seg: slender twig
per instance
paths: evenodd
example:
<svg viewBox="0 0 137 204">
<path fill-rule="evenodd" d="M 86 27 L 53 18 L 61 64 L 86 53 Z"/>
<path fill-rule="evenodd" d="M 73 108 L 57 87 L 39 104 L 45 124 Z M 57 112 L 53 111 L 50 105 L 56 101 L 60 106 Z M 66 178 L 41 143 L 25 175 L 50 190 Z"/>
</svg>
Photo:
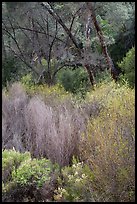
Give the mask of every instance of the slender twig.
<svg viewBox="0 0 137 204">
<path fill-rule="evenodd" d="M 30 29 L 32 28 L 27 28 L 19 26 L 14 26 L 13 28 L 16 30 L 17 29 L 29 31 L 38 33 L 42 34 L 47 35 L 46 32 L 44 32 L 36 30 Z M 65 43 L 63 40 L 57 37 L 56 38 L 57 40 L 62 42 Z M 12 29 L 12 28 L 7 26 L 8 31 L 9 30 Z M 53 37 L 53 35 L 49 34 L 50 37 Z"/>
</svg>

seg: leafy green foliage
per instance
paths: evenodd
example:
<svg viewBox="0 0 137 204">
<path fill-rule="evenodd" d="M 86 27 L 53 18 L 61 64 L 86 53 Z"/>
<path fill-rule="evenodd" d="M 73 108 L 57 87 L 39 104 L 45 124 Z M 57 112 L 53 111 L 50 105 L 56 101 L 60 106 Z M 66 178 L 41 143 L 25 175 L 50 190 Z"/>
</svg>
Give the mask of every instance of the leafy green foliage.
<svg viewBox="0 0 137 204">
<path fill-rule="evenodd" d="M 135 83 L 135 47 L 131 47 L 133 48 L 129 50 L 126 55 L 120 63 L 118 63 L 119 67 L 124 71 L 124 77 L 123 77 L 126 81 L 127 79 L 128 84 L 132 87 L 134 87 Z"/>
<path fill-rule="evenodd" d="M 106 83 L 110 83 L 112 80 L 112 78 L 110 72 L 106 69 L 102 72 L 97 72 L 95 79 L 97 84 L 104 82 Z"/>
<path fill-rule="evenodd" d="M 13 150 L 4 150 L 2 153 L 2 178 L 3 182 L 6 182 L 11 180 L 11 173 L 14 169 L 16 172 L 16 170 L 21 163 L 22 162 L 25 160 L 28 160 L 26 159 L 30 158 L 30 154 L 28 153 L 21 154 L 20 152 L 17 152 Z"/>
<path fill-rule="evenodd" d="M 20 81 L 24 86 L 29 88 L 33 86 L 34 84 L 32 76 L 32 74 L 30 73 L 28 74 L 24 76 L 23 75 Z"/>
<path fill-rule="evenodd" d="M 19 65 L 19 64 L 15 58 L 11 56 L 9 56 L 7 60 L 6 58 L 2 63 L 2 85 L 5 86 L 7 85 L 7 82 L 13 81 L 17 80 L 17 75 L 19 71 L 20 66 Z"/>
<path fill-rule="evenodd" d="M 67 91 L 74 93 L 74 94 L 78 94 L 85 95 L 86 91 L 87 91 L 89 86 L 89 82 L 87 74 L 83 69 L 84 68 L 78 68 L 74 70 L 68 68 L 68 69 L 60 71 L 60 73 L 58 75 L 59 81 L 65 89 Z"/>
<path fill-rule="evenodd" d="M 49 181 L 50 177 L 51 169 L 51 165 L 52 165 L 50 161 L 45 159 L 38 160 L 36 159 L 31 160 L 31 158 L 22 163 L 16 171 L 15 169 L 12 173 L 12 177 L 14 182 L 21 185 L 36 185 L 38 187 L 42 187 L 43 184 L 47 181 Z"/>
<path fill-rule="evenodd" d="M 49 181 L 51 177 L 51 173 L 55 172 L 53 171 L 58 171 L 58 165 L 54 165 L 48 160 L 43 158 L 41 159 L 31 159 L 30 153 L 26 152 L 27 153 L 21 153 L 17 152 L 14 150 L 4 150 L 2 153 L 2 158 L 3 156 L 2 163 L 2 171 L 3 177 L 2 175 L 3 187 L 3 192 L 6 192 L 10 190 L 9 187 L 12 183 L 12 187 L 17 185 L 20 186 L 35 186 L 38 188 L 42 187 L 44 183 Z"/>
<path fill-rule="evenodd" d="M 108 21 L 109 20 L 103 19 L 102 19 L 100 15 L 97 15 L 97 19 L 100 24 L 102 30 L 105 38 L 105 41 L 107 45 L 114 44 L 115 42 L 114 35 L 115 37 L 115 32 L 112 26 Z"/>
<path fill-rule="evenodd" d="M 47 184 L 51 185 L 50 180 L 52 179 L 53 180 L 52 176 L 58 174 L 59 170 L 59 168 L 57 164 L 52 164 L 51 161 L 43 158 L 39 159 L 32 159 L 30 155 L 31 154 L 27 152 L 25 153 L 21 153 L 17 152 L 14 150 L 4 150 L 2 153 L 2 158 L 3 156 L 2 163 L 2 167 L 3 175 L 5 174 L 6 175 L 8 170 L 9 172 L 10 170 L 10 179 L 9 176 L 5 179 L 3 176 L 2 179 L 2 189 L 3 197 L 7 199 L 13 199 L 10 197 L 16 197 L 18 193 L 19 192 L 23 192 L 23 195 L 20 195 L 22 200 L 26 199 L 26 198 L 38 196 L 37 193 L 38 193 L 43 197 L 41 190 L 43 186 L 43 185 Z M 33 193 L 33 190 L 35 190 L 36 195 L 32 195 L 34 194 L 28 191 L 31 191 L 29 190 L 30 188 Z M 50 191 L 50 185 L 48 190 L 47 188 L 47 192 Z M 19 199 L 17 198 L 13 198 L 17 200 Z"/>
</svg>

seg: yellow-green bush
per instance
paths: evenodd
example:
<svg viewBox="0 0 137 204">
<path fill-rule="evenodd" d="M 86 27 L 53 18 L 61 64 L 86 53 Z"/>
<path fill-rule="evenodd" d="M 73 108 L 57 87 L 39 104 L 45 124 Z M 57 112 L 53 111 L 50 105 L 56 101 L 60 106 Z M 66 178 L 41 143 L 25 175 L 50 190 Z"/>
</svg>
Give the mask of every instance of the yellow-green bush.
<svg viewBox="0 0 137 204">
<path fill-rule="evenodd" d="M 134 201 L 135 177 L 135 151 L 135 110 L 135 91 L 125 86 L 120 87 L 116 84 L 110 83 L 110 85 L 102 84 L 98 89 L 98 86 L 88 99 L 92 100 L 95 98 L 100 101 L 105 105 L 98 115 L 90 120 L 87 129 L 87 133 L 81 137 L 81 144 L 80 148 L 81 159 L 87 162 L 90 166 L 95 176 L 95 181 L 93 185 L 96 190 L 98 196 L 97 196 L 96 200 L 101 201 Z"/>
<path fill-rule="evenodd" d="M 59 177 L 58 180 L 58 187 L 55 191 L 54 200 L 57 201 L 67 201 L 72 202 L 85 201 L 90 202 L 94 201 L 94 199 L 92 187 L 92 181 L 94 180 L 94 176 L 92 172 L 89 167 L 82 162 L 77 162 L 76 159 L 73 158 L 73 162 L 72 166 L 67 166 L 63 168 L 62 169 L 61 174 L 62 172 L 62 178 Z"/>
<path fill-rule="evenodd" d="M 48 104 L 54 102 L 63 101 L 71 97 L 72 97 L 72 95 L 66 91 L 65 90 L 62 85 L 58 84 L 51 86 L 46 85 L 48 84 L 43 84 L 39 85 L 34 83 L 32 79 L 32 75 L 30 74 L 27 75 L 23 77 L 22 76 L 21 83 L 25 89 L 25 90 L 29 96 L 40 95 Z"/>
</svg>

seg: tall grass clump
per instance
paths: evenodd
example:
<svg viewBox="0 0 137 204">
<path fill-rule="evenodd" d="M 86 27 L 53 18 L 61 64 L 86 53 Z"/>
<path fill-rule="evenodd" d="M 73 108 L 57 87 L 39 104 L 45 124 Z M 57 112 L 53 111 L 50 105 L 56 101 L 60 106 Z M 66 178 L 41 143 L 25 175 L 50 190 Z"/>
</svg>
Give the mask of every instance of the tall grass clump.
<svg viewBox="0 0 137 204">
<path fill-rule="evenodd" d="M 119 87 L 119 85 L 117 84 L 110 83 L 110 85 L 103 84 L 98 88 L 96 88 L 95 92 L 88 98 L 100 98 L 105 105 L 98 115 L 90 120 L 87 127 L 87 133 L 82 135 L 81 140 L 81 148 L 80 152 L 81 156 L 81 160 L 85 161 L 89 165 L 95 176 L 94 180 L 93 185 L 96 201 L 100 201 L 121 202 L 130 202 L 134 201 L 135 197 L 135 100 L 135 91 L 125 86 Z"/>
<path fill-rule="evenodd" d="M 33 97 L 30 101 L 26 109 L 25 115 L 25 119 L 27 126 L 28 131 L 26 135 L 28 146 L 31 152 L 34 157 L 41 156 L 46 157 L 50 159 L 54 162 L 58 162 L 61 166 L 68 165 L 73 154 L 77 154 L 79 141 L 79 137 L 84 128 L 83 119 L 77 116 L 80 115 L 77 110 L 73 109 L 68 109 L 65 104 L 57 105 L 56 109 L 46 105 L 40 98 Z"/>
<path fill-rule="evenodd" d="M 84 119 L 81 115 L 79 109 L 75 107 L 74 103 L 71 99 L 65 97 L 65 100 L 62 95 L 58 93 L 58 90 L 52 90 L 50 94 L 46 89 L 46 88 L 42 91 L 41 87 L 37 87 L 37 89 L 41 89 L 42 93 L 35 94 L 31 95 L 26 94 L 25 87 L 17 83 L 12 85 L 7 92 L 3 92 L 2 111 L 2 117 L 3 149 L 12 149 L 13 147 L 17 150 L 21 152 L 30 151 L 33 158 L 34 157 L 45 157 L 51 160 L 60 164 L 61 166 L 68 165 L 71 161 L 72 156 L 78 154 L 78 148 L 80 135 L 85 129 L 85 124 Z M 59 96 L 61 98 L 59 101 Z"/>
<path fill-rule="evenodd" d="M 21 85 L 22 84 L 16 83 L 14 83 L 8 90 L 4 90 L 2 93 L 2 145 L 3 149 L 10 149 L 14 147 L 20 151 L 22 151 L 22 153 L 25 149 L 24 142 L 23 142 L 25 134 L 26 134 L 26 130 L 24 114 L 25 107 L 27 106 L 28 101 L 28 97 L 25 91 Z"/>
</svg>

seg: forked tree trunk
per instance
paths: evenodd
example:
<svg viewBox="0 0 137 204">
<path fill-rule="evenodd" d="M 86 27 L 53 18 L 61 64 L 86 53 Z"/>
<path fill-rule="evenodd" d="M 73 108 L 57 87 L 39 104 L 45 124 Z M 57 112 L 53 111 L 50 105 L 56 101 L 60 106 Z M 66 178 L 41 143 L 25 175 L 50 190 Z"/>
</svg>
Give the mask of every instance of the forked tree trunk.
<svg viewBox="0 0 137 204">
<path fill-rule="evenodd" d="M 41 3 L 41 5 L 45 7 L 47 11 L 51 14 L 62 27 L 66 33 L 67 33 L 69 37 L 72 41 L 75 46 L 77 51 L 80 56 L 82 56 L 83 52 L 79 46 L 76 40 L 74 35 L 71 33 L 71 29 L 68 29 L 67 27 L 62 20 L 58 14 L 54 11 L 52 10 L 54 9 L 49 9 L 45 3 Z M 88 75 L 89 75 L 89 79 L 93 87 L 95 83 L 93 74 L 90 68 L 89 64 L 85 64 L 84 66 L 87 71 Z"/>
</svg>

